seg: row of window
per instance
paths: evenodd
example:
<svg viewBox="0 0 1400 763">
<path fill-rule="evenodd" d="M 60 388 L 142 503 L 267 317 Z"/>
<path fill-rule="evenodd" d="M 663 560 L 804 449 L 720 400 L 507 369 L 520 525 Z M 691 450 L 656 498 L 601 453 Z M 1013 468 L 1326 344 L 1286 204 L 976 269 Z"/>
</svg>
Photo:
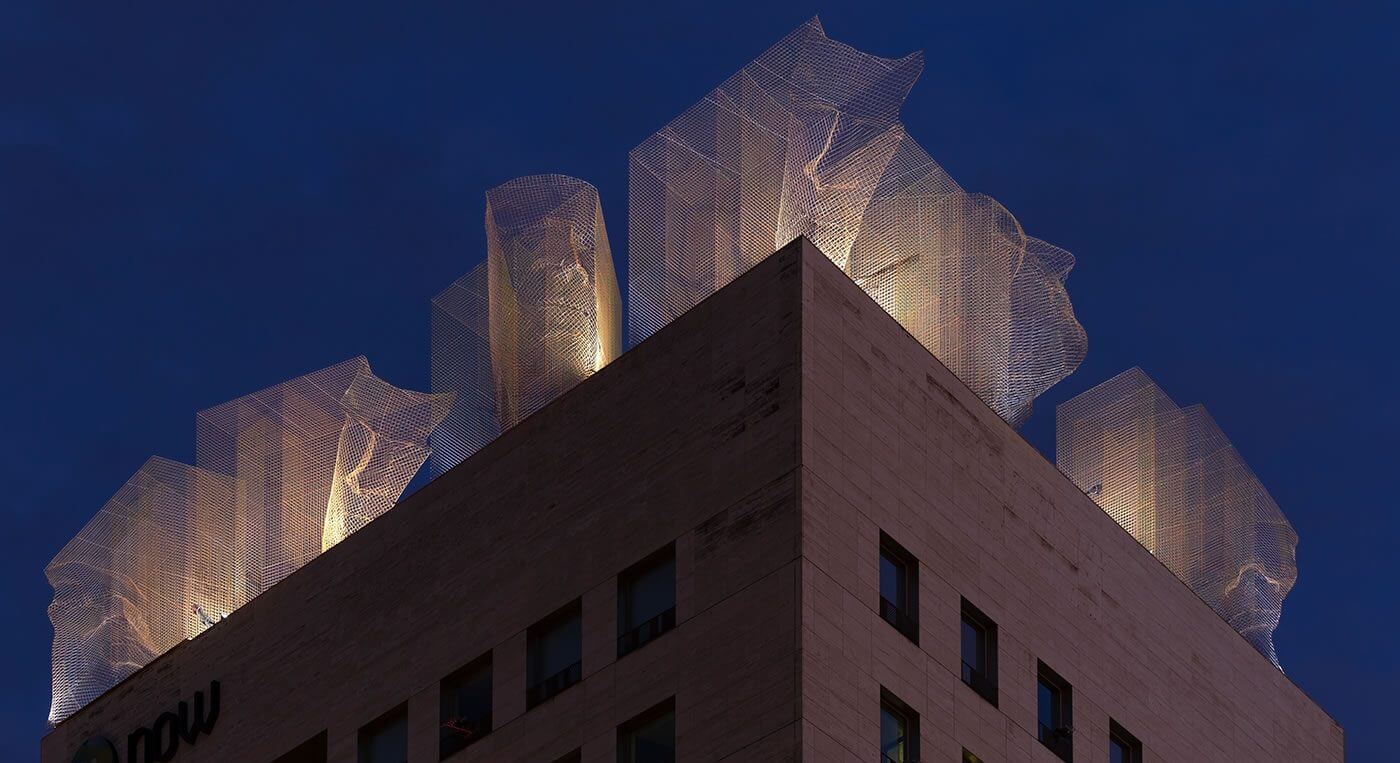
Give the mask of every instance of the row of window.
<svg viewBox="0 0 1400 763">
<path fill-rule="evenodd" d="M 618 578 L 617 655 L 620 659 L 676 627 L 676 569 L 673 543 L 622 572 Z M 582 601 L 577 599 L 528 627 L 525 695 L 527 712 L 570 688 L 582 680 Z M 490 651 L 440 680 L 439 759 L 447 759 L 490 733 L 493 727 L 493 657 Z M 618 728 L 618 763 L 669 763 L 674 760 L 674 701 L 669 699 Z M 405 763 L 407 758 L 407 705 L 400 705 L 358 730 L 358 763 Z M 279 763 L 322 763 L 325 759 L 325 733 L 321 734 L 274 762 Z M 567 763 L 578 758 L 577 750 L 556 763 Z"/>
<path fill-rule="evenodd" d="M 918 562 L 916 558 L 882 531 L 880 535 L 880 575 L 878 612 L 883 619 L 914 643 L 918 642 L 917 595 Z M 998 705 L 997 628 L 993 621 L 964 598 L 961 602 L 961 680 L 994 707 Z M 1038 662 L 1037 689 L 1037 739 L 1066 763 L 1073 761 L 1072 686 L 1042 662 Z M 904 763 L 917 760 L 917 715 L 891 693 L 882 689 L 881 706 L 881 760 L 885 763 Z M 1142 744 L 1115 721 L 1110 720 L 1109 744 L 1109 763 L 1142 763 Z M 963 750 L 963 763 L 980 763 L 979 758 L 968 750 Z"/>
</svg>

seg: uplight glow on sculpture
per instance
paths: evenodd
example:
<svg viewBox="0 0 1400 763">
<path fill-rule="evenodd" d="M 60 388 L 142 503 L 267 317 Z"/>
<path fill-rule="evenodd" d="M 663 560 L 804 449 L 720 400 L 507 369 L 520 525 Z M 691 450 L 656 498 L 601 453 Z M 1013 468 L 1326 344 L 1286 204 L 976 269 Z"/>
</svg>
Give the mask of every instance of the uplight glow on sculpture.
<svg viewBox="0 0 1400 763">
<path fill-rule="evenodd" d="M 1033 399 L 1073 371 L 1083 359 L 1086 343 L 1063 285 L 1074 259 L 1068 252 L 1026 235 L 1014 217 L 991 198 L 966 192 L 906 133 L 898 112 L 923 67 L 922 53 L 891 60 L 867 54 L 828 38 L 815 18 L 798 28 L 632 151 L 630 159 L 629 294 L 633 342 L 644 339 L 792 239 L 807 236 L 997 412 L 1014 425 L 1025 421 Z"/>
<path fill-rule="evenodd" d="M 433 438 L 433 472 L 442 473 L 615 358 L 622 350 L 621 301 L 597 190 L 584 181 L 561 175 L 539 175 L 518 178 L 488 191 L 486 208 L 487 260 L 436 296 L 432 308 L 432 390 L 457 394 L 457 402 Z"/>
<path fill-rule="evenodd" d="M 1202 406 L 1179 407 L 1142 371 L 1135 367 L 1060 405 L 1057 410 L 1057 463 L 1060 469 L 1274 664 L 1280 665 L 1271 637 L 1280 620 L 1282 602 L 1296 581 L 1296 533 L 1262 484 Z"/>
<path fill-rule="evenodd" d="M 319 554 L 392 507 L 428 456 L 427 439 L 452 404 L 452 395 L 434 395 L 399 389 L 376 377 L 361 356 L 198 413 L 196 426 L 198 467 L 158 458 L 149 459 L 46 568 L 55 595 L 49 610 L 54 629 L 52 723 L 56 723 L 181 641 L 198 635 Z"/>
</svg>

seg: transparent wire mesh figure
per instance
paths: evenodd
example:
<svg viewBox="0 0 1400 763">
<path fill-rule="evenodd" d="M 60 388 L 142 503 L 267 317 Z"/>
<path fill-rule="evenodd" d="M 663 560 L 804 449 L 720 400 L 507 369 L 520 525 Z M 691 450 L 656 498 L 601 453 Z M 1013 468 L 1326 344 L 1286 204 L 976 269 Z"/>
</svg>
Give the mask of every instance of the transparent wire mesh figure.
<svg viewBox="0 0 1400 763">
<path fill-rule="evenodd" d="M 797 236 L 806 235 L 1006 420 L 1018 425 L 1029 415 L 1032 400 L 1075 369 L 1084 356 L 1086 343 L 1063 286 L 1074 259 L 1068 252 L 1026 235 L 1014 217 L 991 198 L 967 193 L 904 131 L 898 112 L 923 67 L 922 53 L 892 60 L 870 55 L 827 38 L 818 20 L 812 18 L 632 151 L 629 172 L 629 293 L 632 340 L 640 341 Z"/>
<path fill-rule="evenodd" d="M 558 174 L 520 177 L 488 191 L 485 223 L 487 238 L 487 260 L 434 298 L 432 308 L 432 390 L 457 393 L 457 402 L 433 439 L 433 473 L 442 473 L 615 358 L 622 351 L 621 300 L 597 190 L 584 181 Z"/>
<path fill-rule="evenodd" d="M 1296 581 L 1296 533 L 1261 483 L 1201 405 L 1179 408 L 1141 369 L 1133 368 L 1060 405 L 1057 410 L 1057 464 L 1071 479 L 1273 663 L 1279 665 L 1272 637 L 1280 619 L 1282 602 Z"/>
<path fill-rule="evenodd" d="M 201 412 L 196 419 L 198 467 L 152 457 L 53 560 L 46 571 L 55 593 L 49 612 L 54 626 L 52 723 L 57 723 L 143 665 L 185 639 L 193 637 L 393 506 L 428 456 L 427 438 L 451 405 L 452 397 L 401 390 L 374 376 L 365 358 L 359 357 Z"/>
<path fill-rule="evenodd" d="M 162 458 L 150 458 L 46 567 L 46 575 L 55 592 L 49 613 L 54 630 L 52 657 L 53 697 L 49 721 L 57 723 L 166 650 L 194 636 L 244 602 L 227 582 L 237 576 L 231 482 L 227 477 Z"/>
</svg>

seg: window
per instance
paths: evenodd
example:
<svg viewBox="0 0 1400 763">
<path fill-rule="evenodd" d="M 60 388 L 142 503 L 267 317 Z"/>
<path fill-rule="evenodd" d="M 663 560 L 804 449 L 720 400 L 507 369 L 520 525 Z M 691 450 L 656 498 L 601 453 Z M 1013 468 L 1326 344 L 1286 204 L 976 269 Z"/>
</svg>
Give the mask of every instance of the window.
<svg viewBox="0 0 1400 763">
<path fill-rule="evenodd" d="M 327 763 L 327 732 L 323 731 L 314 737 L 273 761 L 273 763 Z"/>
<path fill-rule="evenodd" d="M 996 627 L 994 622 L 966 600 L 961 600 L 961 680 L 994 706 L 998 705 L 997 680 L 997 670 Z"/>
<path fill-rule="evenodd" d="M 528 663 L 527 668 L 527 709 L 532 708 L 581 681 L 581 602 L 576 600 L 528 629 L 527 634 Z"/>
<path fill-rule="evenodd" d="M 1072 761 L 1072 731 L 1071 720 L 1072 698 L 1070 685 L 1044 664 L 1038 662 L 1037 704 L 1038 708 L 1038 739 L 1060 758 L 1067 762 Z"/>
<path fill-rule="evenodd" d="M 675 627 L 676 621 L 676 569 L 674 545 L 669 546 L 630 568 L 619 576 L 618 597 L 618 635 L 617 656 L 620 658 L 646 644 Z"/>
<path fill-rule="evenodd" d="M 888 692 L 882 689 L 881 694 L 880 723 L 880 763 L 915 763 L 917 759 L 917 715 L 906 705 Z"/>
<path fill-rule="evenodd" d="M 977 756 L 965 748 L 962 749 L 962 763 L 982 763 L 982 760 Z"/>
<path fill-rule="evenodd" d="M 358 737 L 358 763 L 407 763 L 407 742 L 406 705 L 400 705 L 359 730 Z"/>
<path fill-rule="evenodd" d="M 882 532 L 880 536 L 880 595 L 879 608 L 880 616 L 912 641 L 917 642 L 918 633 L 917 622 L 917 562 L 911 555 Z"/>
<path fill-rule="evenodd" d="M 1109 763 L 1142 763 L 1143 755 L 1141 743 L 1121 726 L 1110 719 L 1109 748 Z"/>
<path fill-rule="evenodd" d="M 445 759 L 471 744 L 492 730 L 492 659 L 490 652 L 442 680 L 440 687 L 440 716 L 439 747 L 440 759 Z"/>
<path fill-rule="evenodd" d="M 563 756 L 555 760 L 554 763 L 581 763 L 582 759 L 581 748 L 571 751 Z"/>
<path fill-rule="evenodd" d="M 676 757 L 674 697 L 629 721 L 618 729 L 617 763 L 674 763 Z"/>
</svg>

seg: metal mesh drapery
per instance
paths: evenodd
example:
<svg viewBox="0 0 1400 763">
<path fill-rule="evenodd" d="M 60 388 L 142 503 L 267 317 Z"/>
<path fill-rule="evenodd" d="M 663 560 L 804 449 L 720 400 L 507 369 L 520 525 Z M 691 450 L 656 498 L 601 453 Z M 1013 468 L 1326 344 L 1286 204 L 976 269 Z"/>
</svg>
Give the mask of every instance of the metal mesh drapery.
<svg viewBox="0 0 1400 763">
<path fill-rule="evenodd" d="M 1065 473 L 1275 665 L 1279 664 L 1271 637 L 1280 619 L 1282 603 L 1296 580 L 1296 533 L 1262 484 L 1202 406 L 1179 407 L 1142 371 L 1135 367 L 1060 405 L 1057 410 L 1057 464 Z"/>
<path fill-rule="evenodd" d="M 598 194 L 590 184 L 561 174 L 520 177 L 488 191 L 486 208 L 487 260 L 434 298 L 432 308 L 432 389 L 457 393 L 457 403 L 433 438 L 433 471 L 442 473 L 615 358 L 622 351 L 621 302 Z"/>
<path fill-rule="evenodd" d="M 52 723 L 57 723 L 160 654 L 204 630 L 392 506 L 428 456 L 427 438 L 451 405 L 452 395 L 432 395 L 399 389 L 376 377 L 362 356 L 198 413 L 196 426 L 198 467 L 153 457 L 122 487 L 46 568 L 55 595 L 48 612 L 54 627 Z"/>
<path fill-rule="evenodd" d="M 633 342 L 646 337 L 794 238 L 806 235 L 1006 420 L 1018 425 L 1028 416 L 1033 399 L 1078 367 L 1087 346 L 1063 285 L 1074 259 L 1068 252 L 1026 235 L 1012 215 L 989 197 L 966 193 L 904 130 L 898 111 L 923 67 L 922 53 L 891 60 L 870 55 L 828 38 L 815 18 L 798 28 L 630 153 L 629 298 Z"/>
</svg>

